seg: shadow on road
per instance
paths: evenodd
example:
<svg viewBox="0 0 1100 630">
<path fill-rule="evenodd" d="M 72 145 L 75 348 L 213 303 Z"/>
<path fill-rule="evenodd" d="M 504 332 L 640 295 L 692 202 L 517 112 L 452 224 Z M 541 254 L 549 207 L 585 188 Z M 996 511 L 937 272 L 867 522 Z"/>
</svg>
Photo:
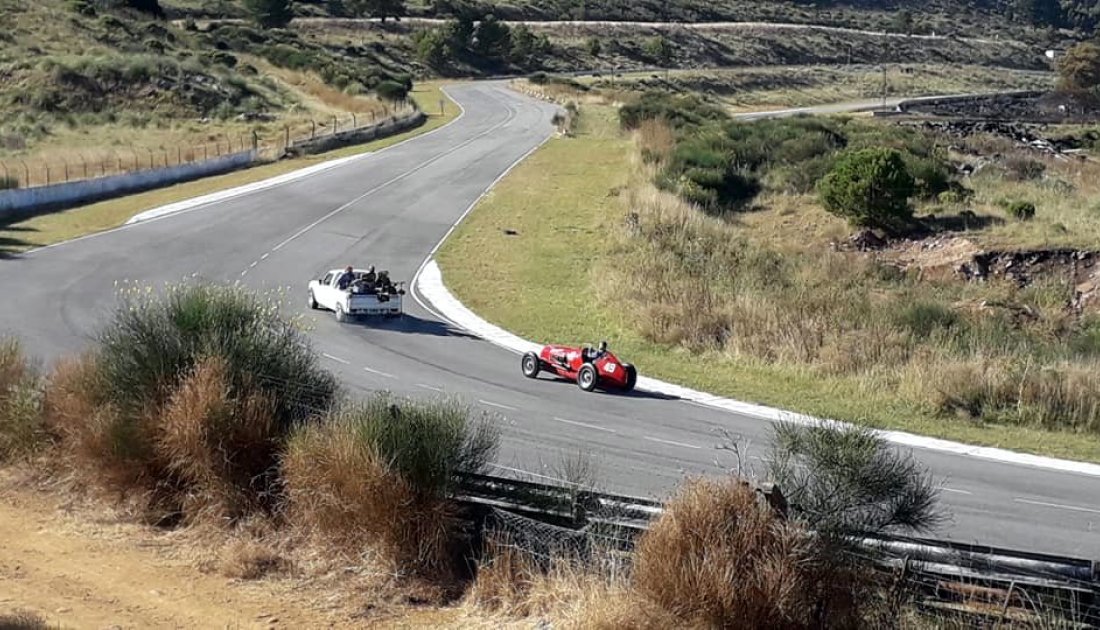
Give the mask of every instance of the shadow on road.
<svg viewBox="0 0 1100 630">
<path fill-rule="evenodd" d="M 595 394 L 598 395 L 611 396 L 625 398 L 656 400 L 675 401 L 682 399 L 677 396 L 669 395 L 660 393 L 641 390 L 635 390 L 628 392 L 618 390 L 598 388 Z M 576 382 L 553 375 L 548 372 L 544 372 L 538 379 L 557 384 L 566 385 L 577 387 Z"/>
<path fill-rule="evenodd" d="M 9 225 L 0 222 L 0 260 L 16 258 L 32 244 L 18 237 L 18 233 L 23 232 L 33 232 L 38 231 L 33 228 Z"/>
<path fill-rule="evenodd" d="M 390 318 L 380 317 L 362 317 L 347 323 L 371 329 L 384 330 L 408 334 L 414 334 L 432 336 L 467 338 L 477 338 L 445 322 L 434 320 L 423 319 L 407 313 L 401 317 Z"/>
</svg>

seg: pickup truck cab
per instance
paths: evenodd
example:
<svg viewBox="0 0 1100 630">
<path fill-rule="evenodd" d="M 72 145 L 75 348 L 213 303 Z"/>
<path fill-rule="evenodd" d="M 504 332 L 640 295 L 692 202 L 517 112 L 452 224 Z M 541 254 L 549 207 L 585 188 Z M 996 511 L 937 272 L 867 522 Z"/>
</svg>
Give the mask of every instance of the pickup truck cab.
<svg viewBox="0 0 1100 630">
<path fill-rule="evenodd" d="M 350 281 L 342 289 L 340 282 L 347 270 L 335 269 L 310 282 L 308 286 L 308 306 L 312 309 L 324 309 L 333 311 L 338 322 L 344 322 L 353 317 L 363 315 L 379 315 L 389 317 L 396 317 L 403 314 L 402 298 L 405 294 L 404 282 L 392 282 L 387 271 L 374 272 L 373 270 L 353 269 Z"/>
</svg>

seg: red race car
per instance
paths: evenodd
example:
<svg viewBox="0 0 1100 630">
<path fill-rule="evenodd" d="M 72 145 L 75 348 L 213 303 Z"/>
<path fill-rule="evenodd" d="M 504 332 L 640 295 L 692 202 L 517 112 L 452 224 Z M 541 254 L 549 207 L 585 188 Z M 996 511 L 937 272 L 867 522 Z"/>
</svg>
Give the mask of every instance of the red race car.
<svg viewBox="0 0 1100 630">
<path fill-rule="evenodd" d="M 607 350 L 607 342 L 601 342 L 598 348 L 585 347 L 581 348 L 553 345 L 544 346 L 539 353 L 529 352 L 524 355 L 521 362 L 522 373 L 529 378 L 536 378 L 541 371 L 546 371 L 568 380 L 574 380 L 582 390 L 591 392 L 598 387 L 604 389 L 613 389 L 630 392 L 634 389 L 637 379 L 637 372 L 633 364 L 621 362 L 614 354 Z"/>
</svg>

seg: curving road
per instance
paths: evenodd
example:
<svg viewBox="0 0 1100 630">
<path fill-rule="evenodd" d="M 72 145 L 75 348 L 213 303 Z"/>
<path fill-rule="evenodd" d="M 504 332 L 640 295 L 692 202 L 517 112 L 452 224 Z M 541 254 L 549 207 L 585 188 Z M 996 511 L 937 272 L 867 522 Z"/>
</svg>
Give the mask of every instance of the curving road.
<svg viewBox="0 0 1100 630">
<path fill-rule="evenodd" d="M 306 179 L 0 261 L 0 286 L 9 297 L 0 304 L 0 332 L 20 335 L 34 354 L 48 360 L 81 348 L 115 304 L 114 282 L 125 279 L 157 284 L 193 276 L 219 281 L 240 281 L 252 287 L 289 287 L 297 299 L 311 275 L 355 261 L 382 264 L 397 278 L 411 279 L 429 252 L 488 186 L 512 165 L 550 136 L 553 106 L 521 96 L 494 82 L 454 87 L 452 94 L 466 113 L 451 125 L 378 153 L 371 154 Z M 750 444 L 743 464 L 759 467 L 770 429 L 765 422 L 643 393 L 630 396 L 584 394 L 572 384 L 523 379 L 515 355 L 458 331 L 409 300 L 408 315 L 402 322 L 338 325 L 326 314 L 318 314 L 311 336 L 318 350 L 353 392 L 385 389 L 411 395 L 456 395 L 505 419 L 500 468 L 548 475 L 567 455 L 588 450 L 597 465 L 602 486 L 611 491 L 657 496 L 672 489 L 686 473 L 717 472 L 716 429 L 723 428 Z M 945 481 L 944 501 L 955 515 L 940 537 L 1100 559 L 1100 478 L 986 461 L 932 451 L 915 452 Z"/>
</svg>

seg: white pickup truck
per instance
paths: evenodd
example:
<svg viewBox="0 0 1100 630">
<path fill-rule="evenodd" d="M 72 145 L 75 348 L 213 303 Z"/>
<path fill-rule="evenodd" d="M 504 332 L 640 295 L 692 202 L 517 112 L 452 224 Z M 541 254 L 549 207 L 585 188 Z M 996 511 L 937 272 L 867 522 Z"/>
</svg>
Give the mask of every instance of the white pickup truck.
<svg viewBox="0 0 1100 630">
<path fill-rule="evenodd" d="M 308 305 L 312 310 L 321 308 L 333 311 L 338 322 L 345 322 L 350 317 L 361 315 L 382 315 L 388 317 L 395 317 L 403 314 L 402 298 L 405 294 L 404 282 L 392 282 L 387 271 L 376 272 L 372 270 L 352 269 L 350 278 L 341 282 L 347 271 L 342 269 L 331 270 L 321 277 L 310 282 L 308 288 Z"/>
</svg>

